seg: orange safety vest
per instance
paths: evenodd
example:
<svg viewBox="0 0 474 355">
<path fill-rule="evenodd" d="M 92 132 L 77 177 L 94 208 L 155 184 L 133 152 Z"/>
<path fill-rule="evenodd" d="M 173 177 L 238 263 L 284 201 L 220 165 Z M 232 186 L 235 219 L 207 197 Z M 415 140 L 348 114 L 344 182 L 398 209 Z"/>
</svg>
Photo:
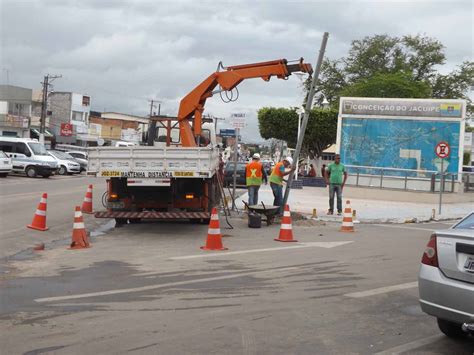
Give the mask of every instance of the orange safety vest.
<svg viewBox="0 0 474 355">
<path fill-rule="evenodd" d="M 248 163 L 246 167 L 246 185 L 249 186 L 260 186 L 262 183 L 262 163 L 261 163 L 257 161 L 253 161 L 249 163 Z"/>
<path fill-rule="evenodd" d="M 284 184 L 283 183 L 283 175 L 280 170 L 280 168 L 283 164 L 282 160 L 281 162 L 278 162 L 275 166 L 270 177 L 270 183 L 274 183 L 280 185 Z"/>
</svg>

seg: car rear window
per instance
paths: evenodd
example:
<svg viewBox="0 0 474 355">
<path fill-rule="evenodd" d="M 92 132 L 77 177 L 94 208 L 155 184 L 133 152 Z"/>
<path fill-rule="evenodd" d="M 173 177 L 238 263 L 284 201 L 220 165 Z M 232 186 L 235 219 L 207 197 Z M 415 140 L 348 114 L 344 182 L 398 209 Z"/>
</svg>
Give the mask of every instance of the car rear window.
<svg viewBox="0 0 474 355">
<path fill-rule="evenodd" d="M 453 229 L 474 229 L 474 213 L 472 213 L 466 217 L 453 227 Z"/>
</svg>

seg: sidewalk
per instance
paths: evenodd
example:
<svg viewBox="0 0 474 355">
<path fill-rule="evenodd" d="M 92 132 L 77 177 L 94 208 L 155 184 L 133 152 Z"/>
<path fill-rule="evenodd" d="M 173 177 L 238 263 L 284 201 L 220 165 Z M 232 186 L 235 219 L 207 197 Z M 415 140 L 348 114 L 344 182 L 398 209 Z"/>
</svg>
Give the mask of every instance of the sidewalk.
<svg viewBox="0 0 474 355">
<path fill-rule="evenodd" d="M 412 192 L 351 187 L 344 187 L 343 198 L 343 210 L 347 200 L 350 200 L 352 209 L 356 211 L 356 220 L 365 223 L 401 223 L 429 221 L 432 217 L 433 209 L 435 209 L 435 219 L 456 219 L 464 216 L 469 212 L 474 210 L 474 193 L 454 194 L 443 194 L 442 214 L 438 216 L 439 200 L 439 195 L 422 192 Z M 302 189 L 291 189 L 288 203 L 291 210 L 311 217 L 314 208 L 316 210 L 318 219 L 332 221 L 342 220 L 341 216 L 326 216 L 329 203 L 328 188 L 306 187 Z M 269 205 L 273 203 L 273 195 L 269 185 L 262 185 L 259 191 L 259 200 Z M 244 208 L 242 200 L 248 201 L 248 194 L 246 193 L 237 199 L 236 204 L 238 208 Z"/>
</svg>

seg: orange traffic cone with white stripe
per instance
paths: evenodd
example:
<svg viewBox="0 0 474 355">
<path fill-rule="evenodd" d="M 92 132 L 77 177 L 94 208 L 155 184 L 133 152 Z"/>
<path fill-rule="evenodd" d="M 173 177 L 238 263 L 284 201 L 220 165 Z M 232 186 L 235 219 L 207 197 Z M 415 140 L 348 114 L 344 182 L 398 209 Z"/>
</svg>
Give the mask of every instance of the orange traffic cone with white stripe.
<svg viewBox="0 0 474 355">
<path fill-rule="evenodd" d="M 210 222 L 209 225 L 207 238 L 206 245 L 201 247 L 201 249 L 206 250 L 227 250 L 228 248 L 223 247 L 222 241 L 222 237 L 220 229 L 219 219 L 216 208 L 213 208 L 211 214 Z"/>
<path fill-rule="evenodd" d="M 92 184 L 88 186 L 81 209 L 83 213 L 92 214 L 93 212 L 93 206 L 92 201 L 93 197 L 92 192 L 93 186 Z"/>
<path fill-rule="evenodd" d="M 292 227 L 292 223 L 290 210 L 288 205 L 285 205 L 283 216 L 281 222 L 281 226 L 279 234 L 279 237 L 274 239 L 275 241 L 286 242 L 297 242 L 297 240 L 293 239 Z"/>
<path fill-rule="evenodd" d="M 46 225 L 46 221 L 47 199 L 47 193 L 43 193 L 42 197 L 35 212 L 33 219 L 31 224 L 26 226 L 29 228 L 42 231 L 45 231 L 49 229 Z"/>
<path fill-rule="evenodd" d="M 344 210 L 342 225 L 340 231 L 345 232 L 354 232 L 354 228 L 352 211 L 350 203 L 350 199 L 346 201 L 346 206 Z"/>
<path fill-rule="evenodd" d="M 80 206 L 76 206 L 75 209 L 73 229 L 72 236 L 72 241 L 69 249 L 78 249 L 89 248 L 90 246 L 87 234 L 85 227 L 81 210 Z"/>
</svg>

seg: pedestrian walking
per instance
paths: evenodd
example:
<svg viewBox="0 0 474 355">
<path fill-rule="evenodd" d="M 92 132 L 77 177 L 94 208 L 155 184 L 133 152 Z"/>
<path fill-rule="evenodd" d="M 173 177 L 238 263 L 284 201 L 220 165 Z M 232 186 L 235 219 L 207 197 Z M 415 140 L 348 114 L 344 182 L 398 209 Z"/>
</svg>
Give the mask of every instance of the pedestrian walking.
<svg viewBox="0 0 474 355">
<path fill-rule="evenodd" d="M 334 195 L 337 194 L 337 214 L 340 215 L 342 214 L 342 192 L 347 179 L 347 173 L 344 166 L 340 161 L 340 155 L 336 153 L 334 163 L 329 164 L 329 165 L 324 172 L 324 177 L 327 185 L 329 185 L 329 206 L 328 215 L 332 215 L 334 211 Z"/>
<path fill-rule="evenodd" d="M 267 185 L 267 175 L 264 168 L 262 163 L 260 161 L 260 155 L 256 152 L 252 157 L 252 161 L 246 165 L 245 172 L 246 170 L 246 185 L 248 189 L 248 196 L 249 194 L 248 202 L 249 206 L 258 204 L 258 192 L 263 180 Z"/>
<path fill-rule="evenodd" d="M 285 159 L 276 164 L 274 168 L 270 177 L 270 184 L 274 196 L 274 200 L 273 205 L 282 207 L 283 201 L 283 177 L 289 174 L 294 172 L 296 168 L 292 167 L 288 172 L 286 169 L 293 165 L 293 159 L 290 157 L 286 157 Z"/>
</svg>

